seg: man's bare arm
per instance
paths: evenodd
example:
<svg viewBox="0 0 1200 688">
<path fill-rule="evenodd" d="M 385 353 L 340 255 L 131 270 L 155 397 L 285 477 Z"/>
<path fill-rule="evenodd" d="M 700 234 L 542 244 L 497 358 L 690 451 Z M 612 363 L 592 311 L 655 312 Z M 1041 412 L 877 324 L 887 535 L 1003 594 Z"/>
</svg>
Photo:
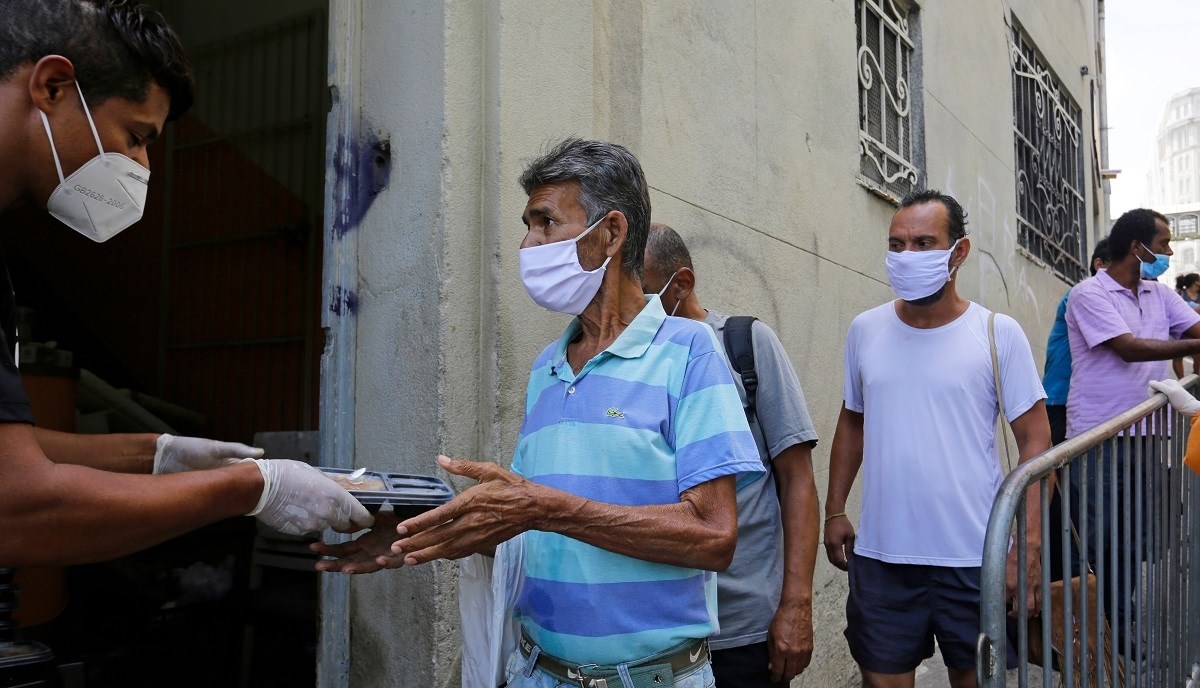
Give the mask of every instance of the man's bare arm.
<svg viewBox="0 0 1200 688">
<path fill-rule="evenodd" d="M 6 535 L 0 539 L 0 566 L 25 566 L 84 563 L 108 559 L 136 551 L 220 519 L 247 513 L 254 509 L 264 487 L 260 470 L 252 463 L 213 470 L 166 476 L 126 475 L 49 461 L 44 454 L 31 426 L 9 422 L 0 425 L 0 526 Z"/>
<path fill-rule="evenodd" d="M 1041 501 L 1039 484 L 1035 482 L 1027 488 L 1025 502 L 1026 530 L 1025 537 L 1028 561 L 1026 568 L 1028 597 L 1027 608 L 1033 613 L 1040 604 L 1041 591 L 1040 558 L 1041 536 Z M 1036 404 L 1019 417 L 1009 422 L 1019 450 L 1018 466 L 1035 458 L 1052 447 L 1049 424 L 1044 401 L 1040 399 Z M 1010 597 L 1015 596 L 1017 577 L 1016 546 L 1010 551 L 1007 580 Z"/>
<path fill-rule="evenodd" d="M 35 427 L 34 433 L 38 443 L 46 457 L 57 464 L 69 464 L 122 473 L 151 473 L 153 466 L 158 434 L 78 434 L 62 432 Z"/>
<path fill-rule="evenodd" d="M 728 475 L 705 482 L 686 490 L 675 504 L 644 506 L 619 506 L 586 499 L 546 487 L 542 503 L 549 507 L 541 517 L 534 520 L 535 529 L 559 533 L 606 550 L 649 561 L 712 571 L 723 571 L 731 564 L 736 545 L 737 519 L 734 476 Z"/>
<path fill-rule="evenodd" d="M 470 554 L 490 551 L 495 545 L 529 529 L 556 532 L 610 551 L 648 561 L 714 571 L 725 570 L 731 561 L 736 544 L 737 521 L 734 476 L 723 476 L 697 485 L 683 492 L 678 503 L 647 506 L 622 506 L 595 501 L 533 483 L 492 464 L 442 458 L 438 460 L 447 471 L 481 481 L 445 505 L 401 523 L 397 531 L 403 538 L 392 547 L 395 552 L 404 552 L 404 564 L 413 565 L 441 558 L 456 559 Z"/>
<path fill-rule="evenodd" d="M 820 534 L 819 501 L 811 459 L 813 441 L 792 445 L 771 460 L 778 485 L 783 535 L 783 580 L 780 601 L 768 632 L 770 663 L 773 681 L 789 680 L 809 666 L 813 649 L 812 604 L 813 578 Z"/>
<path fill-rule="evenodd" d="M 837 514 L 844 514 L 849 493 L 862 464 L 864 439 L 864 414 L 849 410 L 843 404 L 836 427 L 831 449 L 829 483 L 825 508 L 827 516 L 824 539 L 827 555 L 831 563 L 845 571 L 847 567 L 848 556 L 852 553 L 855 537 L 853 526 L 847 516 L 828 517 Z"/>
<path fill-rule="evenodd" d="M 1165 340 L 1137 338 L 1128 333 L 1123 334 L 1106 341 L 1102 345 L 1108 347 L 1126 362 L 1138 362 L 1168 360 L 1196 354 L 1200 354 L 1200 339 L 1192 338 L 1194 327 L 1185 333 L 1185 338 L 1177 340 Z"/>
</svg>

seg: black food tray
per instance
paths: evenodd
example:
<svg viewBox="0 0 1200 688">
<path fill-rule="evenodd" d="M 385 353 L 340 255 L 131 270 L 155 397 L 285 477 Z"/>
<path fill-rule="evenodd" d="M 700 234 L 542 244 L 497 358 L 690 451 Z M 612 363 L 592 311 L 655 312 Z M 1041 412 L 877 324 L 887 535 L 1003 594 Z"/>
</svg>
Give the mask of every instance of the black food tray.
<svg viewBox="0 0 1200 688">
<path fill-rule="evenodd" d="M 402 520 L 433 509 L 451 500 L 454 496 L 453 490 L 442 480 L 436 477 L 395 473 L 387 473 L 367 471 L 359 478 L 361 482 L 376 481 L 383 484 L 384 490 L 371 489 L 361 490 L 348 488 L 349 492 L 372 513 L 376 513 L 385 504 L 391 505 L 397 517 Z M 355 471 L 351 469 L 317 467 L 327 475 L 349 475 Z"/>
</svg>

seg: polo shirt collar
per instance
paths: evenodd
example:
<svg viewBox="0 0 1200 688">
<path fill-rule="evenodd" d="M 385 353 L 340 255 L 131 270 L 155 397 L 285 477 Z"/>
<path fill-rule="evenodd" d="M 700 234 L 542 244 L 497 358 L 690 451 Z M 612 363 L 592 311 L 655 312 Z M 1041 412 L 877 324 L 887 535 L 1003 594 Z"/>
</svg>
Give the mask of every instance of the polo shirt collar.
<svg viewBox="0 0 1200 688">
<path fill-rule="evenodd" d="M 611 345 L 595 358 L 598 359 L 605 354 L 609 354 L 628 359 L 640 358 L 649 348 L 667 316 L 658 295 L 647 295 L 647 304 Z M 558 341 L 554 358 L 555 363 L 552 369 L 559 368 L 566 358 L 568 344 L 581 332 L 581 324 L 578 318 L 573 318 Z"/>
<path fill-rule="evenodd" d="M 1118 283 L 1107 274 L 1107 270 L 1102 269 L 1097 271 L 1096 278 L 1102 285 L 1106 291 L 1121 292 L 1132 292 Z M 1139 289 L 1139 293 L 1151 291 L 1152 287 L 1147 280 L 1138 279 Z"/>
</svg>

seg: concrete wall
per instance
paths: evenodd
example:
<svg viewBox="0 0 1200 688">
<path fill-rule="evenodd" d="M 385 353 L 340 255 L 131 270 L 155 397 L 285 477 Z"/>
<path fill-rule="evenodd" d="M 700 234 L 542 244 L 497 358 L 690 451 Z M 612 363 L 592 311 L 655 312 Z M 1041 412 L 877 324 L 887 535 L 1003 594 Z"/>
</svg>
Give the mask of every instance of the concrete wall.
<svg viewBox="0 0 1200 688">
<path fill-rule="evenodd" d="M 651 186 L 654 217 L 678 228 L 694 251 L 703 304 L 728 313 L 755 313 L 775 326 L 801 377 L 822 441 L 815 454 L 819 490 L 825 494 L 829 445 L 841 399 L 843 334 L 854 315 L 891 298 L 882 259 L 892 206 L 858 184 L 857 67 L 853 0 L 662 3 L 629 0 L 553 3 L 524 0 L 364 3 L 363 7 L 362 135 L 390 139 L 394 158 L 389 184 L 366 209 L 356 230 L 360 268 L 355 417 L 356 464 L 432 473 L 436 452 L 507 463 L 515 443 L 529 363 L 567 322 L 531 303 L 518 280 L 517 252 L 524 196 L 515 182 L 525 162 L 568 134 L 615 140 L 638 153 Z M 921 3 L 927 181 L 958 196 L 970 214 L 974 250 L 959 279 L 966 296 L 1019 318 L 1040 360 L 1055 305 L 1067 285 L 1015 248 L 1012 100 L 1006 23 L 1015 15 L 1085 112 L 1084 132 L 1091 132 L 1088 78 L 1079 76 L 1082 64 L 1097 72 L 1093 4 L 1076 0 L 927 0 Z M 353 580 L 352 685 L 452 685 L 457 679 L 455 565 L 449 563 Z M 816 577 L 816 656 L 796 686 L 845 685 L 855 674 L 843 637 L 845 578 L 820 557 Z"/>
</svg>

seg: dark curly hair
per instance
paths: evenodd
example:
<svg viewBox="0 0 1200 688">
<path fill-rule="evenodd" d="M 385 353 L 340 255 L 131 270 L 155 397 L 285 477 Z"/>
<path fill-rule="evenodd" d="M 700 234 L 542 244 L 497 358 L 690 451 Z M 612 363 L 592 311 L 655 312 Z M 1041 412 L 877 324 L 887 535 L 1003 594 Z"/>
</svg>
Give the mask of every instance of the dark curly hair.
<svg viewBox="0 0 1200 688">
<path fill-rule="evenodd" d="M 19 66 L 35 62 L 48 55 L 61 55 L 73 63 L 77 78 L 90 106 L 94 107 L 113 96 L 140 103 L 145 101 L 152 80 L 166 90 L 170 98 L 169 120 L 177 119 L 191 107 L 194 96 L 193 77 L 178 37 L 159 12 L 131 0 L 0 0 L 0 15 L 6 19 L 0 23 L 0 78 L 8 78 Z"/>
<path fill-rule="evenodd" d="M 1139 208 L 1125 212 L 1115 221 L 1108 236 L 1111 259 L 1113 263 L 1119 262 L 1127 256 L 1134 241 L 1140 242 L 1148 251 L 1150 244 L 1159 231 L 1156 223 L 1161 222 L 1169 226 L 1169 220 L 1162 214 L 1151 209 Z"/>
<path fill-rule="evenodd" d="M 900 202 L 900 208 L 905 208 L 930 202 L 940 202 L 947 210 L 949 226 L 949 235 L 952 243 L 966 236 L 967 214 L 959 202 L 953 197 L 938 190 L 932 189 L 922 189 L 909 192 Z"/>
</svg>

